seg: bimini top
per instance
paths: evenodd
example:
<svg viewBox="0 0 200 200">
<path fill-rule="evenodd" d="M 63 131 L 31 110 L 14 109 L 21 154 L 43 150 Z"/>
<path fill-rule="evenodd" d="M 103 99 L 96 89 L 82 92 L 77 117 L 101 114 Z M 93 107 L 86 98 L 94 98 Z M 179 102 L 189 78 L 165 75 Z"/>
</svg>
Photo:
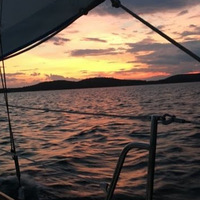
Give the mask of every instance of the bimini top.
<svg viewBox="0 0 200 200">
<path fill-rule="evenodd" d="M 37 45 L 52 36 L 66 27 L 76 20 L 78 18 L 92 9 L 104 1 L 105 0 L 13 0 L 1 0 L 1 37 L 0 37 L 2 45 L 1 60 L 20 53 L 25 51 Z"/>
</svg>

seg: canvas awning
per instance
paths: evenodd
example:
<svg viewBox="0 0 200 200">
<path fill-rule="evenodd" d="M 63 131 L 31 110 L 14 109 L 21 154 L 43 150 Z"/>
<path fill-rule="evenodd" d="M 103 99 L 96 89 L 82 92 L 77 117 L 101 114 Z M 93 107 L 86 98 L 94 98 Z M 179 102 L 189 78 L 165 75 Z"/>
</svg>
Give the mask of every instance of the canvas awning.
<svg viewBox="0 0 200 200">
<path fill-rule="evenodd" d="M 60 31 L 72 23 L 81 16 L 85 14 L 92 9 L 104 1 L 105 0 L 13 0 L 1 0 L 1 39 L 2 45 L 1 60 L 20 51 L 24 51 L 32 45 L 36 43 L 37 45 L 39 41 L 44 40 L 51 36 L 55 33 Z"/>
</svg>

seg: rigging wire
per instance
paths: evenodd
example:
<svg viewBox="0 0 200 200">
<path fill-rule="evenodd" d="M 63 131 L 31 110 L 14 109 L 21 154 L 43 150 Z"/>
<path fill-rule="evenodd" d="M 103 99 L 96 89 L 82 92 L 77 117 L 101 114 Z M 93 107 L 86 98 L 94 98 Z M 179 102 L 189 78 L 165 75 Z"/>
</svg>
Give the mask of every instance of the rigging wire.
<svg viewBox="0 0 200 200">
<path fill-rule="evenodd" d="M 14 135 L 13 133 L 11 121 L 9 105 L 8 99 L 7 86 L 6 76 L 4 59 L 2 59 L 1 62 L 2 66 L 0 66 L 0 74 L 1 80 L 4 96 L 4 97 L 6 108 L 7 117 L 9 130 L 10 136 L 10 141 L 12 157 L 14 161 L 15 165 L 16 175 L 18 180 L 19 188 L 19 195 L 23 194 L 22 193 L 21 182 L 21 174 L 20 170 L 18 157 L 15 145 Z M 0 6 L 0 56 L 3 57 L 3 49 L 1 33 L 2 29 L 2 11 L 3 1 L 1 1 Z"/>
<path fill-rule="evenodd" d="M 200 62 L 200 57 L 176 41 L 167 35 L 163 32 L 158 29 L 154 26 L 148 22 L 146 21 L 145 20 L 123 5 L 121 3 L 119 0 L 111 0 L 112 4 L 113 7 L 117 8 L 121 8 L 135 18 L 141 22 L 155 32 L 167 40 L 174 45 L 187 54 L 197 61 Z"/>
<path fill-rule="evenodd" d="M 4 62 L 2 59 L 1 63 L 2 61 L 2 67 L 0 67 L 1 68 L 3 68 L 3 73 L 2 75 L 2 70 L 0 70 L 2 85 L 4 93 L 4 97 L 6 105 L 7 116 L 8 122 L 9 131 L 10 135 L 10 139 L 11 151 L 13 155 L 13 159 L 15 164 L 16 174 L 18 179 L 19 185 L 20 188 L 21 186 L 21 178 L 20 178 L 21 176 L 19 164 L 17 152 L 16 150 L 14 136 L 12 128 L 10 113 L 8 100 L 7 89 L 6 83 L 5 68 Z"/>
</svg>

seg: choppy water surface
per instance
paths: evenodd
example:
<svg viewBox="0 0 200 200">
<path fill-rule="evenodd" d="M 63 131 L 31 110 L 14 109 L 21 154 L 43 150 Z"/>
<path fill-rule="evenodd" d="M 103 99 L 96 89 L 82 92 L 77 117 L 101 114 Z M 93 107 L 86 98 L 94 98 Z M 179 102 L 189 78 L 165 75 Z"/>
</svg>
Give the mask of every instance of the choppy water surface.
<svg viewBox="0 0 200 200">
<path fill-rule="evenodd" d="M 168 113 L 189 120 L 200 121 L 200 108 L 199 104 L 200 94 L 200 83 L 194 83 L 124 87 L 55 91 L 16 93 L 9 94 L 10 104 L 15 105 L 46 109 L 41 111 L 15 108 L 11 108 L 11 116 L 21 170 L 26 199 L 54 200 L 87 199 L 105 199 L 105 193 L 100 185 L 105 182 L 110 183 L 120 152 L 129 142 L 149 142 L 150 128 L 150 121 L 119 117 L 119 115 L 132 116 L 148 116 L 154 114 L 161 115 Z M 186 200 L 191 199 L 200 200 L 200 126 L 191 124 L 173 124 L 166 126 L 159 124 L 158 133 L 154 200 Z M 131 150 L 127 158 L 115 192 L 114 199 L 145 199 L 147 152 L 143 150 Z M 10 148 L 5 108 L 1 106 L 0 125 L 1 129 L 0 144 L 0 186 L 1 190 L 14 197 L 17 186 L 13 160 L 8 152 Z M 77 115 L 64 112 L 52 112 L 47 109 L 58 110 L 76 111 Z M 108 117 L 103 114 L 118 115 L 118 117 Z M 88 113 L 100 113 L 103 115 L 88 115 Z"/>
</svg>

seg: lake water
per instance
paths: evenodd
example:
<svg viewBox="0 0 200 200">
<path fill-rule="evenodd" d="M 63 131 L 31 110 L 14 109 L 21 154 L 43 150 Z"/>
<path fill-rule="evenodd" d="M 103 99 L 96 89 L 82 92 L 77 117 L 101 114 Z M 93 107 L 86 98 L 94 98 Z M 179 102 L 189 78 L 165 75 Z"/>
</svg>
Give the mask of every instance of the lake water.
<svg viewBox="0 0 200 200">
<path fill-rule="evenodd" d="M 11 117 L 16 146 L 19 156 L 19 160 L 26 199 L 55 200 L 93 200 L 105 199 L 105 193 L 100 185 L 104 183 L 110 183 L 120 152 L 128 143 L 135 142 L 149 143 L 150 129 L 151 125 L 149 120 L 146 120 L 145 116 L 169 114 L 175 115 L 180 118 L 200 122 L 200 82 L 194 83 L 140 86 L 86 89 L 15 93 L 9 94 L 9 101 L 11 105 L 40 108 L 35 110 L 11 107 Z M 154 200 L 186 200 L 191 199 L 200 200 L 200 124 L 183 124 L 173 123 L 167 126 L 159 123 L 158 128 L 157 153 L 156 162 Z M 133 199 L 145 199 L 147 168 L 147 159 L 148 153 L 144 150 L 130 150 L 114 194 L 114 199 L 128 200 Z M 5 108 L 0 106 L 1 113 L 0 118 L 0 190 L 16 198 L 17 183 L 13 161 L 9 152 L 10 147 Z"/>
</svg>

